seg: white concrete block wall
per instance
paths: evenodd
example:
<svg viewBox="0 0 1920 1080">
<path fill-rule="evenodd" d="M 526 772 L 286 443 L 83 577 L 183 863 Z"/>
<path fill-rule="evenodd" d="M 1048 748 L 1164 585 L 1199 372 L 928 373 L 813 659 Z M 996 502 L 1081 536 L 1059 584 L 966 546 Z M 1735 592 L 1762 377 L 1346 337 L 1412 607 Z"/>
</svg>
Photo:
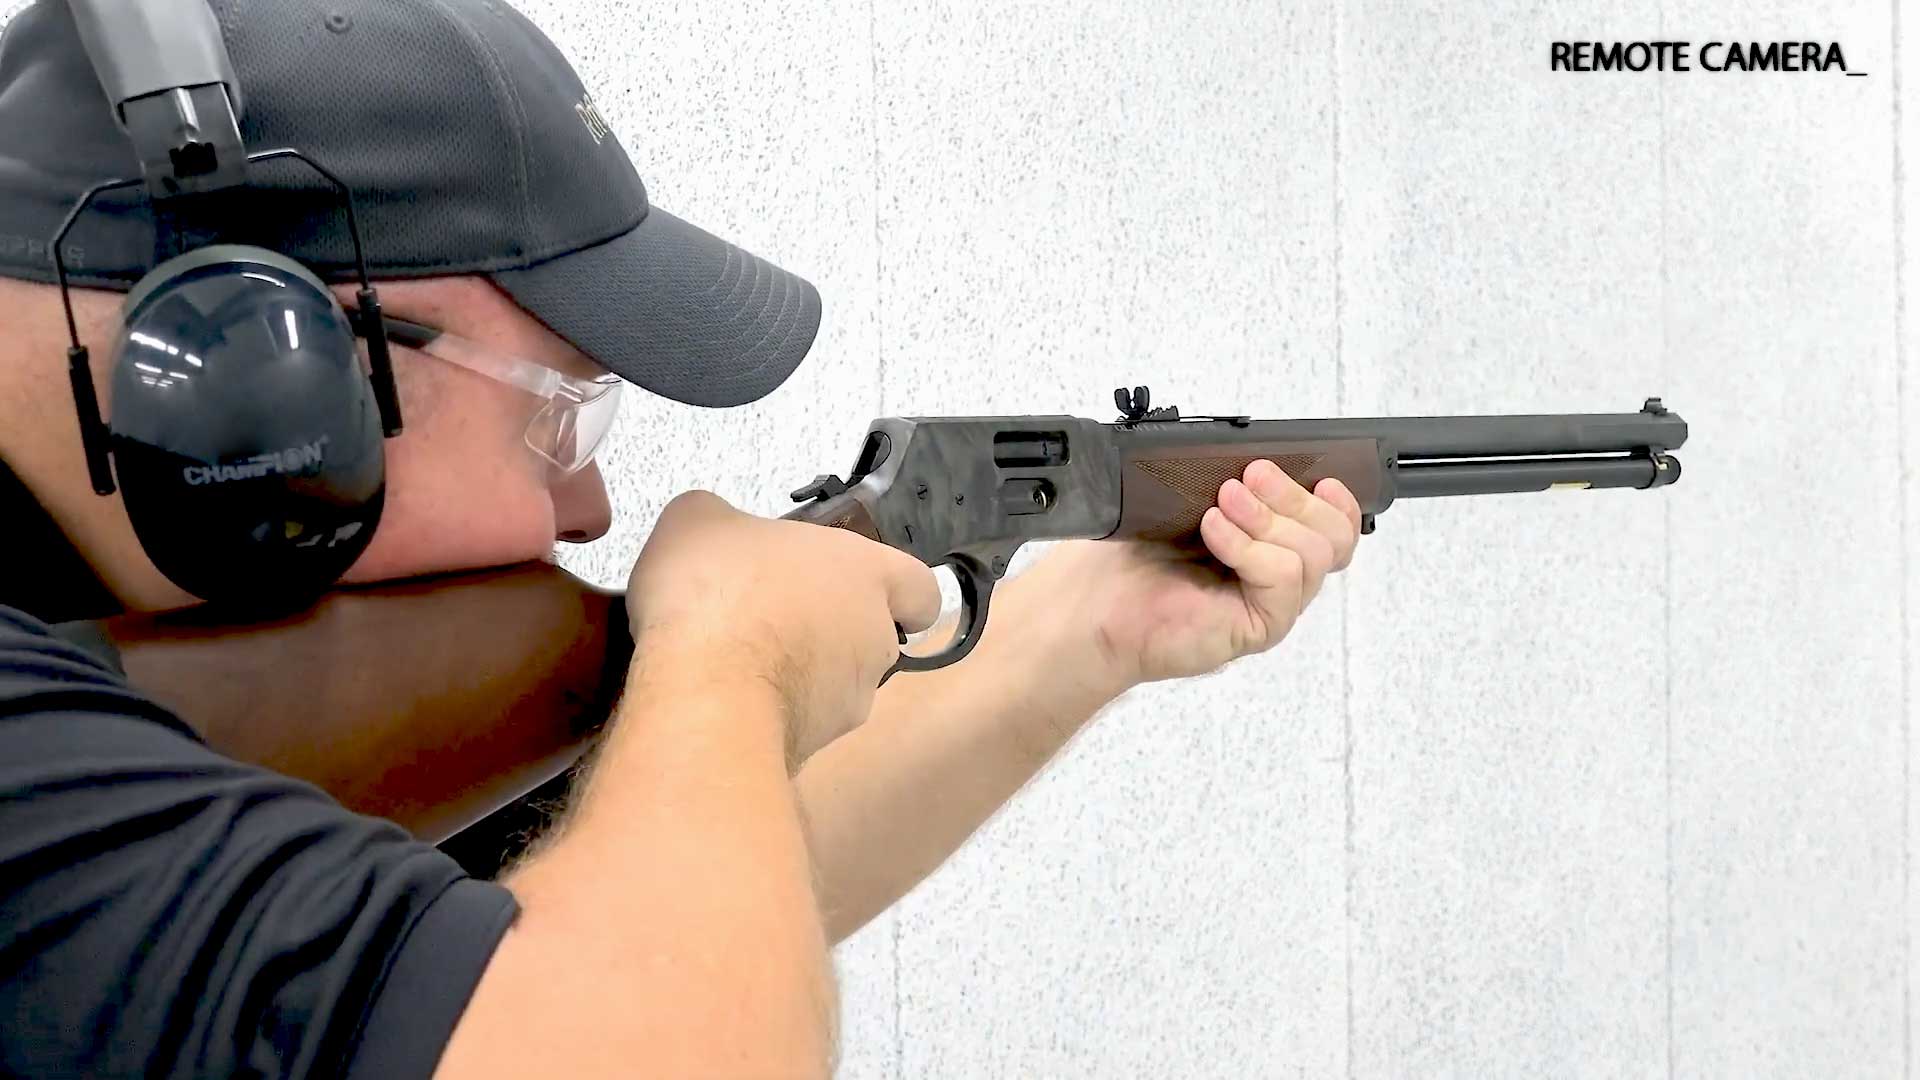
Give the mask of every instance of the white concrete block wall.
<svg viewBox="0 0 1920 1080">
<path fill-rule="evenodd" d="M 1666 12 L 1666 33 L 1698 37 L 1737 24 L 1761 40 L 1798 35 L 1812 22 L 1845 43 L 1862 78 L 1676 79 L 1665 83 L 1665 347 L 1674 401 L 1687 404 L 1702 436 L 1670 508 L 1670 753 L 1672 1059 L 1676 1076 L 1774 1075 L 1893 1076 L 1910 1067 L 1904 1012 L 1910 979 L 1905 882 L 1908 716 L 1902 710 L 1899 375 L 1895 333 L 1894 61 L 1887 3 L 1839 3 L 1822 7 L 1714 2 Z"/>
<path fill-rule="evenodd" d="M 1914 695 L 1920 684 L 1920 635 L 1915 634 L 1916 612 L 1920 612 L 1920 359 L 1920 325 L 1905 290 L 1920 279 L 1920 227 L 1916 226 L 1915 208 L 1920 206 L 1920 177 L 1913 168 L 1920 149 L 1920 108 L 1909 107 L 1906 99 L 1920 87 L 1920 51 L 1905 46 L 1909 36 L 1920 30 L 1920 18 L 1895 7 L 1892 35 L 1902 45 L 1890 66 L 1897 76 L 1895 169 L 1897 179 L 1894 239 L 1897 246 L 1895 326 L 1902 408 L 1897 417 L 1902 456 L 1904 541 L 1901 548 L 1905 603 L 1902 609 L 1901 629 L 1906 648 L 1903 690 L 1906 775 L 1906 898 L 1904 949 L 1906 1001 L 1907 1067 L 1911 1071 L 1913 1035 L 1920 1026 L 1920 1003 L 1912 995 L 1916 937 L 1920 937 L 1920 909 L 1914 905 L 1918 872 L 1911 855 L 1911 839 L 1920 823 L 1920 807 L 1913 796 L 1913 777 L 1920 776 L 1912 730 L 1920 723 L 1920 704 Z"/>
<path fill-rule="evenodd" d="M 1595 4 L 1576 21 L 1536 5 L 1426 6 L 1351 1 L 1334 7 L 906 4 L 801 16 L 726 3 L 698 17 L 737 28 L 740 56 L 714 62 L 648 39 L 686 39 L 676 12 L 568 8 L 567 24 L 642 31 L 631 51 L 581 53 L 590 73 L 657 98 L 614 121 L 637 147 L 672 129 L 655 182 L 683 184 L 744 224 L 808 196 L 734 196 L 702 160 L 732 153 L 732 131 L 672 128 L 665 72 L 717 62 L 738 72 L 696 92 L 707 114 L 752 118 L 758 85 L 865 48 L 871 66 L 843 126 L 873 141 L 845 161 L 815 142 L 761 162 L 858 181 L 874 268 L 822 279 L 831 317 L 871 325 L 870 353 L 814 383 L 895 412 L 1094 411 L 1115 382 L 1151 381 L 1168 401 L 1276 415 L 1627 409 L 1658 393 L 1696 424 L 1686 482 L 1671 491 L 1401 504 L 1280 656 L 1189 687 L 1158 687 L 1122 702 L 928 884 L 844 949 L 848 1077 L 1895 1075 L 1909 1062 L 1908 808 L 1912 560 L 1902 556 L 1901 454 L 1910 502 L 1912 390 L 1896 341 L 1895 59 L 1888 6 Z M 1576 32 L 1600 38 L 1837 37 L 1868 76 L 1552 76 L 1545 43 Z M 642 507 L 695 477 L 657 457 L 616 482 Z M 602 543 L 575 564 L 614 577 L 631 543 Z M 857 426 L 832 439 L 793 476 L 840 465 Z M 801 226 L 786 251 L 849 243 L 827 225 Z M 783 482 L 727 492 L 776 509 Z M 741 453 L 733 477 L 772 457 Z"/>
<path fill-rule="evenodd" d="M 1481 4 L 893 4 L 519 0 L 575 60 L 662 205 L 809 276 L 826 294 L 826 322 L 813 359 L 768 401 L 723 415 L 635 395 L 606 462 L 620 516 L 611 536 L 564 558 L 577 573 L 617 586 L 662 502 L 693 485 L 771 513 L 813 472 L 845 469 L 869 418 L 887 412 L 1065 411 L 1105 417 L 1112 385 L 1148 381 L 1165 402 L 1273 416 L 1631 408 L 1658 393 L 1694 424 L 1684 480 L 1673 490 L 1401 503 L 1280 652 L 1205 681 L 1139 691 L 1112 709 L 927 885 L 838 950 L 846 1011 L 842 1077 L 1898 1076 L 1912 1073 L 1915 777 L 1920 456 L 1920 331 L 1904 290 L 1920 278 L 1920 131 L 1913 15 L 1897 2 Z M 1574 35 L 1605 39 L 1836 38 L 1868 75 L 1550 75 L 1546 43 Z"/>
<path fill-rule="evenodd" d="M 1668 502 L 1636 491 L 1399 503 L 1387 511 L 1347 582 L 1347 712 L 1351 719 L 1350 927 L 1352 1076 L 1658 1075 L 1664 1064 L 1664 571 Z M 1342 7 L 1339 147 L 1342 412 L 1364 415 L 1633 410 L 1663 392 L 1689 421 L 1702 402 L 1674 391 L 1660 344 L 1659 84 L 1652 78 L 1575 78 L 1546 71 L 1546 43 L 1565 32 L 1555 9 L 1522 3 L 1433 6 L 1355 2 Z M 1658 16 L 1650 2 L 1620 5 L 1579 25 L 1596 38 L 1632 38 Z"/>
</svg>

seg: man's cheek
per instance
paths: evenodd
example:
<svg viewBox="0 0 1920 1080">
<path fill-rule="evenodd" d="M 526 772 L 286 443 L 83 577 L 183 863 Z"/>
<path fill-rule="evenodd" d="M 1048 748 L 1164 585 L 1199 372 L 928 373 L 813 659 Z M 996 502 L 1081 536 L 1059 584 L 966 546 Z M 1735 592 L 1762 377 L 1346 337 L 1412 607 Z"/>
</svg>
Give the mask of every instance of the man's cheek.
<svg viewBox="0 0 1920 1080">
<path fill-rule="evenodd" d="M 411 577 L 431 573 L 496 566 L 544 558 L 552 544 L 553 512 L 537 470 L 528 468 L 524 460 L 537 457 L 522 446 L 517 453 L 502 454 L 496 441 L 490 452 L 450 439 L 426 439 L 405 435 L 389 442 L 386 504 L 375 537 L 346 577 L 347 582 L 364 583 Z"/>
<path fill-rule="evenodd" d="M 365 583 L 403 579 L 436 573 L 500 566 L 544 559 L 552 548 L 551 510 L 544 500 L 525 498 L 496 498 L 488 505 L 469 500 L 448 504 L 430 511 L 405 497 L 392 498 L 372 542 L 344 579 L 349 583 Z"/>
</svg>

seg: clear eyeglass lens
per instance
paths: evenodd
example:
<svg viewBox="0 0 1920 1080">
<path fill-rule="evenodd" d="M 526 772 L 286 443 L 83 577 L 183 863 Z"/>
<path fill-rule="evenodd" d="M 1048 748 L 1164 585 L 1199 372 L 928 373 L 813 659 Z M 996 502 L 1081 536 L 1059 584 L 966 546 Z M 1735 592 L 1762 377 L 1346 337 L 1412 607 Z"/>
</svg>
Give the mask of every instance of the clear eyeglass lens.
<svg viewBox="0 0 1920 1080">
<path fill-rule="evenodd" d="M 617 416 L 622 383 L 616 375 L 592 380 L 569 378 L 562 383 L 559 393 L 534 417 L 527 430 L 526 439 L 529 446 L 544 457 L 564 475 L 576 472 L 592 460 Z"/>
</svg>

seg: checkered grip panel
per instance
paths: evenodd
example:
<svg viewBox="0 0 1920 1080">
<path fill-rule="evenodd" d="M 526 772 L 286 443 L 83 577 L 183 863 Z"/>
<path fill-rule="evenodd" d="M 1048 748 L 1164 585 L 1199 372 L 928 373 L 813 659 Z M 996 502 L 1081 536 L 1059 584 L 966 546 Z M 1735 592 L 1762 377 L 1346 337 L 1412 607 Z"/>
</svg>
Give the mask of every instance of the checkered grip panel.
<svg viewBox="0 0 1920 1080">
<path fill-rule="evenodd" d="M 1180 496 L 1181 508 L 1142 534 L 1143 538 L 1153 540 L 1172 540 L 1195 531 L 1206 510 L 1214 504 L 1219 489 L 1227 480 L 1240 477 L 1249 463 L 1257 458 L 1253 455 L 1134 461 L 1134 467 Z M 1297 480 L 1324 459 L 1322 453 L 1267 456 L 1286 473 Z"/>
</svg>

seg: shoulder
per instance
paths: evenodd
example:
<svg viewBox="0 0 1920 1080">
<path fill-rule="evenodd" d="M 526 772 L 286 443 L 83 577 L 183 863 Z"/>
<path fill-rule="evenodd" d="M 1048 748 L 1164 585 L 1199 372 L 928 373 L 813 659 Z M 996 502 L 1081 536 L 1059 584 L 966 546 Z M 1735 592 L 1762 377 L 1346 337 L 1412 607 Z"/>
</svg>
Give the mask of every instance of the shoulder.
<svg viewBox="0 0 1920 1080">
<path fill-rule="evenodd" d="M 517 907 L 507 890 L 467 878 L 454 861 L 389 822 L 353 814 L 315 787 L 215 753 L 171 712 L 146 699 L 99 659 L 16 610 L 0 607 L 0 866 L 0 1017 L 0 1075 L 233 1075 L 268 1061 L 286 1075 L 426 1075 Z"/>
<path fill-rule="evenodd" d="M 193 730 L 178 717 L 131 687 L 119 670 L 109 664 L 110 650 L 85 648 L 70 634 L 18 609 L 0 604 L 0 742 L 8 739 L 7 727 L 14 728 L 12 738 L 21 739 L 25 722 L 54 715 L 82 713 L 118 718 L 161 727 L 197 742 Z"/>
</svg>

